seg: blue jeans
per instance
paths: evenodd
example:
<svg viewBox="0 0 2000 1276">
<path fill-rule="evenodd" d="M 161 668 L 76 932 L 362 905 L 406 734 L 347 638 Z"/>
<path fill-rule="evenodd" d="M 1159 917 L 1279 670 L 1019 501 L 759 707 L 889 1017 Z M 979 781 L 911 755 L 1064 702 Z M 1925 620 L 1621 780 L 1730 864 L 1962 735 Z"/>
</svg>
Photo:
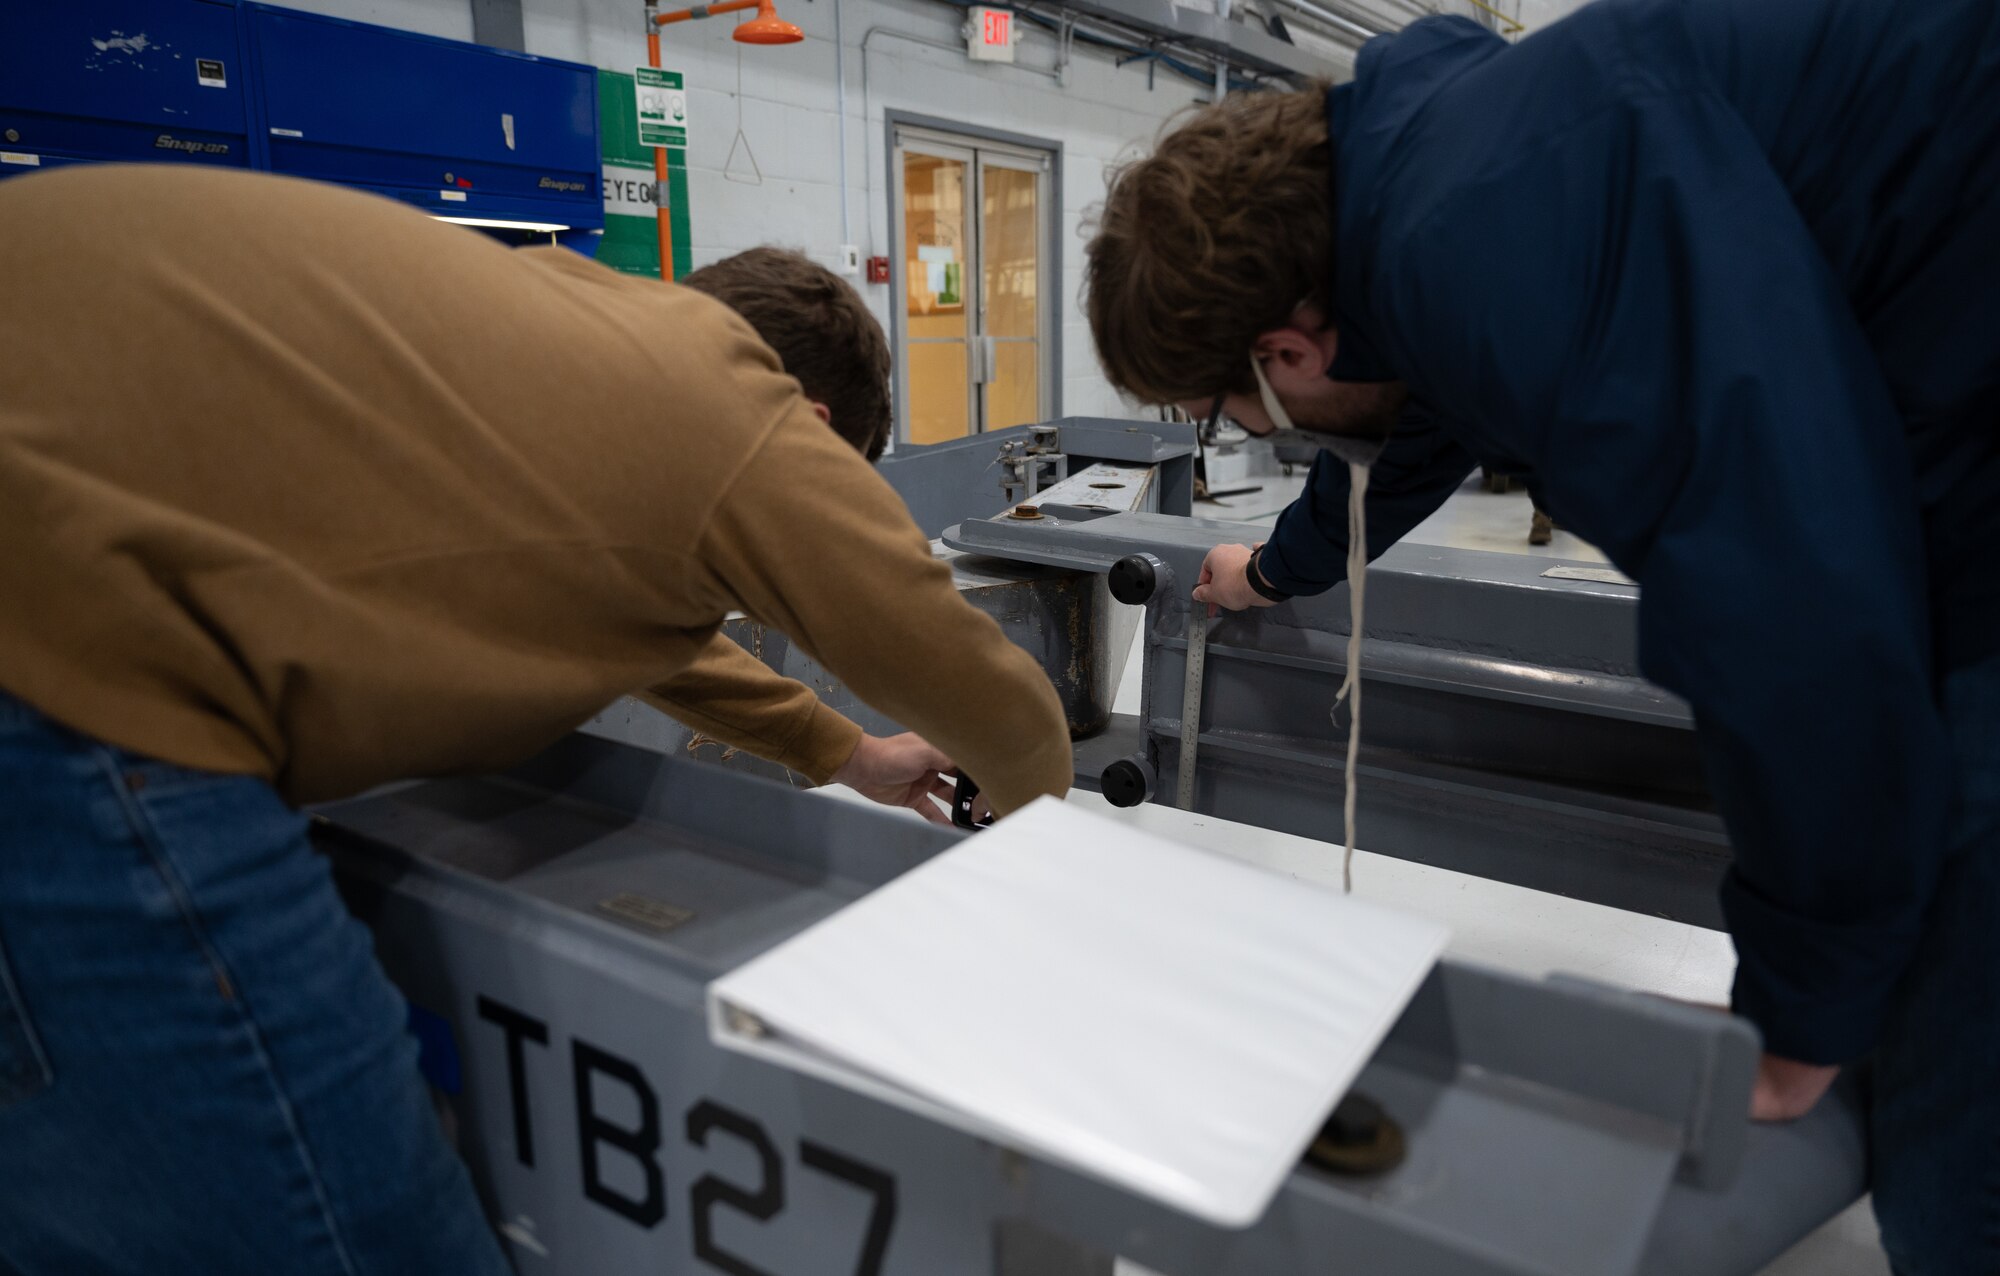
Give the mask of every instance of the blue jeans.
<svg viewBox="0 0 2000 1276">
<path fill-rule="evenodd" d="M 306 821 L 261 781 L 196 772 L 131 755 L 56 726 L 20 702 L 0 693 L 0 1271 L 12 1276 L 186 1273 L 221 1276 L 505 1275 L 509 1270 L 463 1166 L 446 1142 L 417 1069 L 403 1001 L 373 958 L 369 933 L 344 910 L 324 860 L 308 846 Z"/>
<path fill-rule="evenodd" d="M 1885 1247 L 1899 1276 L 1993 1276 L 2000 1271 L 2000 657 L 1949 674 L 1943 701 L 1954 747 L 1957 787 L 1951 851 L 1917 956 L 1904 977 L 1875 1059 L 1870 1113 L 1874 1203 Z"/>
</svg>

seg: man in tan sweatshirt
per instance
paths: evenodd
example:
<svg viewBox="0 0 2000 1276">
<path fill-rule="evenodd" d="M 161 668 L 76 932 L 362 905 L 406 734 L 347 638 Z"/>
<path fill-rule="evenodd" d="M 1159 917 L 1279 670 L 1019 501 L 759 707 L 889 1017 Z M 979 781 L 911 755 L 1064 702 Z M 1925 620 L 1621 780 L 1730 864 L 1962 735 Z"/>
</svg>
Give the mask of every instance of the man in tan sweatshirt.
<svg viewBox="0 0 2000 1276">
<path fill-rule="evenodd" d="M 560 248 L 514 251 L 365 194 L 262 176 L 163 168 L 102 168 L 0 182 L 0 1090 L 0 1269 L 54 1271 L 502 1272 L 505 1264 L 423 1102 L 396 998 L 308 848 L 295 807 L 393 779 L 504 766 L 545 746 L 622 694 L 641 691 L 700 729 L 822 782 L 840 778 L 899 803 L 931 788 L 946 757 L 976 776 L 1000 813 L 1068 787 L 1071 759 L 1060 704 L 1038 666 L 960 598 L 890 488 L 818 415 L 742 317 L 697 291 L 619 275 Z M 732 609 L 779 628 L 871 704 L 924 737 L 877 742 L 717 634 Z"/>
<path fill-rule="evenodd" d="M 883 454 L 892 428 L 889 382 L 892 371 L 890 348 L 879 324 L 851 285 L 800 253 L 762 245 L 688 273 L 680 282 L 718 299 L 745 319 L 798 383 L 811 411 L 873 464 Z M 705 647 L 699 659 L 667 684 L 638 692 L 640 698 L 717 738 L 757 752 L 757 741 L 745 735 L 742 721 L 716 716 L 715 707 L 745 702 L 761 706 L 759 714 L 781 724 L 813 712 L 819 701 L 812 690 L 795 681 L 776 679 L 732 641 L 717 640 Z M 834 779 L 886 804 L 910 806 L 933 823 L 951 823 L 932 797 L 947 798 L 953 785 L 941 775 L 953 767 L 949 759 L 913 731 L 887 740 L 865 735 Z"/>
</svg>

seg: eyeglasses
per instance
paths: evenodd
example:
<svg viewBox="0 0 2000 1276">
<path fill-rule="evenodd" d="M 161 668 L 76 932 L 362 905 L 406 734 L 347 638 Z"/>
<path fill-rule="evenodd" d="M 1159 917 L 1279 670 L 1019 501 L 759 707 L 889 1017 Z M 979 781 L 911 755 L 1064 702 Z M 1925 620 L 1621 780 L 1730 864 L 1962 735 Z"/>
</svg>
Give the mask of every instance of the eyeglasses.
<svg viewBox="0 0 2000 1276">
<path fill-rule="evenodd" d="M 1202 429 L 1204 435 L 1213 435 L 1219 426 L 1226 424 L 1233 427 L 1254 438 L 1264 438 L 1269 431 L 1261 431 L 1253 428 L 1238 419 L 1225 414 L 1224 407 L 1229 392 L 1225 391 L 1216 395 L 1206 415 Z"/>
</svg>

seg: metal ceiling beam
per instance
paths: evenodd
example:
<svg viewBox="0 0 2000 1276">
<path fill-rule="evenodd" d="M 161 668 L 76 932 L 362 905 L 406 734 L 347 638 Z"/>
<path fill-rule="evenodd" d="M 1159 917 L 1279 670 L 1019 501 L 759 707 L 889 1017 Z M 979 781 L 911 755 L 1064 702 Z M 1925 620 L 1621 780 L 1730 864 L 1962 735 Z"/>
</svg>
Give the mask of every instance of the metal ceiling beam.
<svg viewBox="0 0 2000 1276">
<path fill-rule="evenodd" d="M 1293 12 L 1307 16 L 1363 42 L 1382 34 L 1386 34 L 1395 28 L 1385 25 L 1378 29 L 1354 17 L 1348 16 L 1307 0 L 1276 0 L 1279 5 Z"/>
<path fill-rule="evenodd" d="M 1336 76 L 1340 69 L 1336 64 L 1306 50 L 1273 37 L 1257 25 L 1224 20 L 1212 12 L 1186 8 L 1167 0 L 1061 0 L 1060 7 L 1076 13 L 1118 23 L 1211 55 L 1226 58 L 1233 64 L 1268 74 L 1300 78 L 1320 78 Z"/>
</svg>

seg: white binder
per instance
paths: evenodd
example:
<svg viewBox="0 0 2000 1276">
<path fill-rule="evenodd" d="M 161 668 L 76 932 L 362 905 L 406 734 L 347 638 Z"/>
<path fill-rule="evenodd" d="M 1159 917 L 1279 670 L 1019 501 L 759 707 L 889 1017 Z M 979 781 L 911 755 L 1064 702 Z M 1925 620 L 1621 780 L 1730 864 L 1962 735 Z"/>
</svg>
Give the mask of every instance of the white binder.
<svg viewBox="0 0 2000 1276">
<path fill-rule="evenodd" d="M 718 1045 L 779 1063 L 1114 1183 L 1223 1226 L 1245 1226 L 1258 1219 L 1303 1149 L 1376 1048 L 1445 946 L 1446 929 L 1043 799 L 717 980 L 708 989 L 711 1034 Z"/>
</svg>

